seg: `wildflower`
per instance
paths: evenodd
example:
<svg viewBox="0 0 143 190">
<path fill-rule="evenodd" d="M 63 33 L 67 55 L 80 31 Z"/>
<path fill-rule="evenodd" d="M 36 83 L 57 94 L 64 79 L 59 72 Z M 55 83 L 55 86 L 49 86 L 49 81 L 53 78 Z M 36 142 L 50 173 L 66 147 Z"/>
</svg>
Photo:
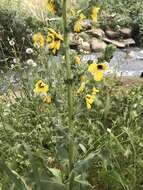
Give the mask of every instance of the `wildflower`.
<svg viewBox="0 0 143 190">
<path fill-rule="evenodd" d="M 79 56 L 75 56 L 75 60 L 74 58 L 76 64 L 79 64 L 77 65 L 81 64 L 81 60 Z"/>
<path fill-rule="evenodd" d="M 56 12 L 56 7 L 55 0 L 48 0 L 47 5 L 48 10 L 53 14 L 57 13 Z"/>
<path fill-rule="evenodd" d="M 61 44 L 60 40 L 55 40 L 57 41 L 52 41 L 49 45 L 49 49 L 51 49 L 53 53 L 53 54 L 57 54 L 56 53 L 60 48 Z"/>
<path fill-rule="evenodd" d="M 47 103 L 51 103 L 52 102 L 52 98 L 51 95 L 46 95 L 48 96 L 44 96 L 43 101 L 43 102 Z"/>
<path fill-rule="evenodd" d="M 49 44 L 49 49 L 54 53 L 52 54 L 56 54 L 58 50 L 59 50 L 61 45 L 61 41 L 63 41 L 63 39 L 61 35 L 51 28 L 49 28 L 48 31 L 47 41 Z"/>
<path fill-rule="evenodd" d="M 32 59 L 28 59 L 26 63 L 31 66 L 36 67 L 37 66 L 36 61 L 35 63 Z"/>
<path fill-rule="evenodd" d="M 13 61 L 13 63 L 18 64 L 16 63 L 20 63 L 20 59 L 18 58 L 14 58 Z"/>
<path fill-rule="evenodd" d="M 77 91 L 77 95 L 83 92 L 85 88 L 85 84 L 86 83 L 82 82 L 78 90 Z"/>
<path fill-rule="evenodd" d="M 10 46 L 14 46 L 15 45 L 15 41 L 13 39 L 9 41 Z"/>
<path fill-rule="evenodd" d="M 92 10 L 91 17 L 94 22 L 97 22 L 97 18 L 100 8 L 95 6 L 91 8 L 93 9 Z"/>
<path fill-rule="evenodd" d="M 107 128 L 107 132 L 110 133 L 111 133 L 111 129 L 109 128 Z"/>
<path fill-rule="evenodd" d="M 86 18 L 86 17 L 82 12 L 79 17 L 80 17 L 80 20 L 82 20 Z"/>
<path fill-rule="evenodd" d="M 42 48 L 43 46 L 44 48 L 44 39 L 43 35 L 39 32 L 33 35 L 33 39 L 34 45 Z"/>
<path fill-rule="evenodd" d="M 86 103 L 87 109 L 91 109 L 93 102 L 94 104 L 96 93 L 100 91 L 94 87 L 93 86 L 92 93 L 91 94 L 87 94 L 85 100 L 86 98 Z"/>
<path fill-rule="evenodd" d="M 56 38 L 62 41 L 63 41 L 63 39 L 61 35 L 62 34 L 57 33 L 54 29 L 50 28 L 48 28 L 49 33 L 54 35 L 54 38 Z"/>
<path fill-rule="evenodd" d="M 85 19 L 86 18 L 84 14 L 82 12 L 79 17 L 79 20 L 76 21 L 74 25 L 74 32 L 75 32 L 79 33 L 83 28 L 83 22 L 82 24 L 83 19 Z"/>
<path fill-rule="evenodd" d="M 95 64 L 97 63 L 93 63 L 89 65 L 88 70 L 94 77 L 94 80 L 97 81 L 101 81 L 103 79 L 104 73 L 107 69 L 108 69 L 106 64 L 105 63 Z"/>
<path fill-rule="evenodd" d="M 99 93 L 99 90 L 94 87 L 93 87 L 92 91 L 92 95 L 95 96 L 98 91 Z"/>
<path fill-rule="evenodd" d="M 78 33 L 83 29 L 81 20 L 79 20 L 75 22 L 74 28 L 74 32 L 77 32 Z"/>
<path fill-rule="evenodd" d="M 87 109 L 91 109 L 91 107 L 94 101 L 94 96 L 89 94 L 87 94 L 85 100 L 86 98 L 86 101 Z"/>
<path fill-rule="evenodd" d="M 37 93 L 47 93 L 49 89 L 49 86 L 46 84 L 41 80 L 39 80 L 35 85 L 34 92 Z"/>
<path fill-rule="evenodd" d="M 32 54 L 33 53 L 33 49 L 31 48 L 27 48 L 26 51 L 27 54 Z"/>
</svg>

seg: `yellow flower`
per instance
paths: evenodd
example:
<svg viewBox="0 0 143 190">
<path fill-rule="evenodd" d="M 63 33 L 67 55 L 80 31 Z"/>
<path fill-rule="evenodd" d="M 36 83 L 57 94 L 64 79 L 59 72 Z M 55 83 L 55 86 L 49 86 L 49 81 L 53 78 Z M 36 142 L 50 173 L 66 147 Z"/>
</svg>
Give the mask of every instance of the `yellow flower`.
<svg viewBox="0 0 143 190">
<path fill-rule="evenodd" d="M 55 53 L 56 55 L 56 53 L 60 48 L 61 43 L 60 40 L 55 41 L 53 40 L 49 45 L 49 49 L 51 49 L 54 55 Z"/>
<path fill-rule="evenodd" d="M 79 65 L 80 63 L 81 65 L 81 60 L 79 56 L 75 56 L 75 63 Z"/>
<path fill-rule="evenodd" d="M 93 86 L 92 93 L 91 94 L 87 94 L 85 100 L 86 98 L 86 103 L 87 109 L 91 109 L 92 107 L 93 102 L 94 104 L 96 93 L 100 91 L 98 90 L 94 87 Z"/>
<path fill-rule="evenodd" d="M 99 90 L 94 87 L 93 87 L 92 91 L 92 95 L 95 96 L 98 91 L 99 93 Z"/>
<path fill-rule="evenodd" d="M 56 54 L 58 50 L 59 50 L 61 45 L 61 41 L 63 41 L 63 39 L 61 35 L 56 32 L 56 31 L 51 28 L 48 28 L 48 32 L 47 41 L 49 44 L 49 49 L 54 53 L 52 54 Z"/>
<path fill-rule="evenodd" d="M 49 33 L 52 34 L 53 34 L 54 38 L 58 39 L 62 41 L 63 41 L 63 36 L 62 38 L 61 34 L 57 33 L 54 29 L 50 28 L 48 28 Z"/>
<path fill-rule="evenodd" d="M 40 47 L 44 47 L 44 39 L 43 35 L 39 32 L 37 34 L 36 32 L 33 36 L 33 41 L 35 46 L 36 45 Z"/>
<path fill-rule="evenodd" d="M 82 13 L 79 15 L 81 21 L 82 20 L 86 18 L 86 16 Z"/>
<path fill-rule="evenodd" d="M 80 33 L 79 32 L 83 29 L 82 25 L 82 22 L 83 21 L 79 20 L 75 22 L 74 27 L 74 32 Z"/>
<path fill-rule="evenodd" d="M 44 96 L 43 101 L 43 102 L 47 103 L 51 103 L 52 102 L 52 98 L 51 95 L 46 95 L 48 96 Z"/>
<path fill-rule="evenodd" d="M 86 17 L 85 16 L 82 12 L 79 16 L 79 20 L 76 21 L 74 25 L 74 32 L 77 32 L 78 33 L 83 29 L 82 22 Z"/>
<path fill-rule="evenodd" d="M 97 22 L 97 18 L 100 8 L 99 7 L 93 6 L 92 9 L 91 17 L 94 22 Z"/>
<path fill-rule="evenodd" d="M 57 13 L 56 12 L 56 7 L 55 0 L 48 0 L 47 5 L 48 10 L 53 14 Z"/>
<path fill-rule="evenodd" d="M 49 90 L 49 86 L 46 84 L 41 80 L 39 80 L 35 85 L 34 92 L 38 94 L 39 93 L 47 93 Z"/>
<path fill-rule="evenodd" d="M 97 81 L 101 81 L 103 79 L 104 73 L 107 69 L 107 65 L 105 63 L 95 64 L 97 63 L 93 63 L 89 65 L 88 70 L 94 77 L 94 80 Z"/>
<path fill-rule="evenodd" d="M 87 109 L 91 109 L 91 105 L 93 104 L 94 100 L 94 96 L 93 96 L 89 94 L 87 94 L 85 100 L 86 98 L 86 101 Z"/>
<path fill-rule="evenodd" d="M 85 83 L 83 82 L 82 82 L 78 90 L 77 91 L 77 95 L 78 95 L 84 91 L 85 87 Z"/>
</svg>

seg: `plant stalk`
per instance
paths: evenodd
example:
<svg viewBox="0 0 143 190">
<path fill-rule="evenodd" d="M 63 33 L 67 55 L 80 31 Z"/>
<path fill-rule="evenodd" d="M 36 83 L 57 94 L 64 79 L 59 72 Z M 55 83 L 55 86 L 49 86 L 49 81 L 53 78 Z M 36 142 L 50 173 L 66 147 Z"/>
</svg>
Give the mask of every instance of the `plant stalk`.
<svg viewBox="0 0 143 190">
<path fill-rule="evenodd" d="M 68 96 L 67 94 L 68 102 L 68 118 L 69 134 L 68 133 L 69 141 L 69 174 L 72 170 L 73 166 L 73 108 L 72 91 L 72 74 L 70 58 L 69 51 L 68 31 L 67 16 L 67 6 L 68 0 L 63 0 L 63 22 L 64 40 L 64 51 L 66 66 L 66 74 L 67 88 Z M 69 190 L 73 189 L 72 188 L 70 184 L 69 186 Z"/>
</svg>

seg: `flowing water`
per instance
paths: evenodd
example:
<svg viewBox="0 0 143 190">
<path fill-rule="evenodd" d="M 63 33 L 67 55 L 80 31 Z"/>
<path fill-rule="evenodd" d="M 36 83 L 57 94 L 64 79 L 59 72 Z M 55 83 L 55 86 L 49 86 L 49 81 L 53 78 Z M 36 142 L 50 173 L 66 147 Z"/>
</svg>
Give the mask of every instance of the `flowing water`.
<svg viewBox="0 0 143 190">
<path fill-rule="evenodd" d="M 124 50 L 117 49 L 112 58 L 109 64 L 109 70 L 108 74 L 113 73 L 118 76 L 128 77 L 143 77 L 143 50 L 139 48 L 130 48 L 126 49 L 122 49 Z M 7 91 L 8 88 L 11 83 L 16 86 L 21 79 L 21 75 L 19 72 L 11 71 L 7 71 L 3 73 L 1 71 L 0 76 L 0 94 L 2 94 Z M 98 56 L 100 56 L 100 54 L 98 53 L 91 53 L 93 54 L 84 55 L 81 59 L 85 62 L 89 60 L 97 60 Z M 58 60 L 61 58 L 57 57 Z"/>
</svg>

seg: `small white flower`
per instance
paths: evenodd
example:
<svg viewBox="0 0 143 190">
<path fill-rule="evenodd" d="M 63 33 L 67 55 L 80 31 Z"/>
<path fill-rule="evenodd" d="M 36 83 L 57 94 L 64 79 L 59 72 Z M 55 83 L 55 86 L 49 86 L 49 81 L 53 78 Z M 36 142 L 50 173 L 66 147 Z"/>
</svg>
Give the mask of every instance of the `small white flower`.
<svg viewBox="0 0 143 190">
<path fill-rule="evenodd" d="M 15 57 L 13 60 L 13 63 L 17 63 L 17 59 Z"/>
<path fill-rule="evenodd" d="M 15 41 L 13 39 L 9 41 L 10 46 L 14 46 L 15 45 Z"/>
<path fill-rule="evenodd" d="M 35 63 L 32 59 L 28 59 L 26 63 L 31 66 L 36 67 L 37 66 L 36 61 Z"/>
<path fill-rule="evenodd" d="M 14 58 L 13 60 L 13 64 L 14 62 L 15 64 L 20 62 L 20 59 L 18 58 Z"/>
<path fill-rule="evenodd" d="M 107 128 L 107 132 L 110 133 L 111 133 L 111 129 L 109 128 Z"/>
<path fill-rule="evenodd" d="M 31 48 L 27 48 L 26 51 L 27 54 L 32 54 L 33 53 L 33 49 Z"/>
<path fill-rule="evenodd" d="M 15 65 L 13 64 L 11 64 L 11 69 L 14 69 L 15 67 Z"/>
</svg>

